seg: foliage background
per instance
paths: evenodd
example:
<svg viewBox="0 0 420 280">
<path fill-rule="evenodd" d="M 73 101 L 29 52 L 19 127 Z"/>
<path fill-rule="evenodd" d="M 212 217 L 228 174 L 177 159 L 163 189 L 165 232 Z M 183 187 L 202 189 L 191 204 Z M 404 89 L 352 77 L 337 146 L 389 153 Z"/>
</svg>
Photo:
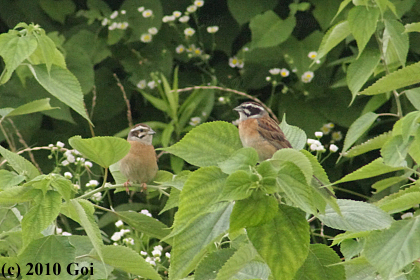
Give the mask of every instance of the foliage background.
<svg viewBox="0 0 420 280">
<path fill-rule="evenodd" d="M 420 3 L 413 0 L 338 1 L 313 0 L 305 2 L 268 0 L 263 1 L 233 0 L 206 1 L 193 12 L 185 12 L 193 4 L 190 0 L 174 1 L 132 0 L 121 1 L 23 0 L 2 0 L 0 4 L 0 33 L 4 34 L 21 22 L 39 24 L 64 57 L 66 67 L 79 81 L 87 113 L 94 126 L 90 126 L 84 117 L 58 95 L 47 90 L 35 79 L 25 65 L 16 65 L 14 74 L 7 78 L 3 73 L 0 89 L 0 108 L 16 108 L 30 102 L 49 97 L 51 106 L 61 108 L 3 118 L 0 143 L 14 152 L 30 147 L 46 147 L 32 153 L 42 174 L 64 173 L 68 169 L 60 163 L 63 155 L 52 152 L 48 145 L 62 141 L 69 148 L 67 140 L 76 135 L 86 138 L 96 136 L 110 136 L 125 137 L 130 125 L 141 122 L 149 123 L 158 133 L 154 139 L 154 146 L 166 148 L 178 142 L 199 123 L 220 120 L 231 122 L 238 117 L 231 109 L 250 97 L 256 97 L 270 107 L 280 120 L 285 114 L 287 123 L 302 128 L 310 138 L 329 123 L 334 123 L 334 128 L 320 140 L 327 147 L 333 142 L 345 153 L 354 143 L 359 144 L 378 135 L 383 135 L 371 145 L 362 146 L 337 162 L 339 154 L 316 153 L 331 182 L 341 180 L 335 185 L 337 198 L 376 202 L 416 181 L 417 151 L 413 150 L 417 140 L 419 97 L 416 85 L 419 81 L 417 63 L 420 52 L 418 27 Z M 158 186 L 147 194 L 137 193 L 129 197 L 123 192 L 108 191 L 95 204 L 106 209 L 113 207 L 121 211 L 147 209 L 165 225 L 159 234 L 147 232 L 141 225 L 131 231 L 132 237 L 140 244 L 133 247 L 136 252 L 149 251 L 149 255 L 173 223 L 175 212 Z M 395 260 L 383 261 L 362 253 L 365 240 L 360 234 L 335 250 L 347 260 L 359 256 L 352 266 L 345 266 L 348 278 L 357 276 L 358 265 L 369 271 L 369 278 L 378 271 L 385 279 L 393 277 L 406 265 L 419 258 L 419 252 L 406 252 L 401 265 L 389 271 L 382 268 Z M 114 254 L 110 249 L 99 250 L 100 240 L 92 241 L 95 230 L 90 233 L 85 224 L 68 209 L 94 211 L 81 201 L 79 206 L 62 206 L 57 226 L 64 227 L 73 234 L 87 234 L 98 253 L 89 255 L 101 261 Z M 321 219 L 329 227 L 323 228 L 318 220 L 312 223 L 312 243 L 330 243 L 323 235 L 335 236 L 342 231 L 355 232 L 371 231 L 388 228 L 391 223 L 386 216 L 372 210 L 383 225 L 361 228 L 336 226 Z M 182 184 L 189 175 L 186 170 L 195 171 L 200 164 L 194 164 L 170 147 L 159 159 L 159 168 L 177 175 Z M 86 185 L 92 180 L 102 181 L 109 162 L 92 166 L 91 172 L 79 168 L 71 182 L 81 186 L 82 199 L 96 192 Z M 117 219 L 96 208 L 95 217 L 107 245 L 112 243 L 109 238 L 116 232 L 114 223 Z M 411 196 L 410 200 L 393 201 L 398 205 L 382 209 L 399 221 L 402 212 L 416 210 L 417 196 Z M 382 173 L 369 169 L 365 175 L 351 173 L 378 158 L 384 158 L 388 167 L 395 168 Z M 61 58 L 38 54 L 23 61 L 32 65 L 58 65 Z M 14 255 L 6 245 L 1 254 L 6 257 L 18 256 L 31 241 L 36 242 L 35 236 L 17 240 Z M 232 245 L 230 249 L 239 251 L 253 260 L 257 253 L 251 248 Z M 163 20 L 175 11 L 190 15 L 189 21 Z M 168 262 L 163 258 L 156 270 L 166 277 Z M 122 266 L 127 280 L 142 275 Z M 158 31 L 149 42 L 141 37 L 154 27 Z M 287 69 L 289 75 L 270 74 L 272 68 Z M 347 136 L 345 142 L 331 137 L 333 130 Z M 315 246 L 312 250 L 316 258 L 328 253 Z M 4 50 L 0 49 L 4 69 L 8 70 Z M 220 252 L 227 261 L 232 255 L 233 250 Z M 300 215 L 287 208 L 281 210 L 299 219 Z M 118 178 L 104 176 L 109 182 L 119 184 Z M 196 32 L 190 37 L 183 32 L 190 27 Z M 208 33 L 207 27 L 218 26 L 218 32 Z M 153 12 L 149 18 L 143 14 L 148 8 Z M 314 51 L 319 52 L 315 59 L 307 56 Z M 168 173 L 161 172 L 159 179 L 167 179 Z M 405 227 L 401 222 L 390 233 Z M 344 274 L 334 271 L 337 280 Z M 411 66 L 413 71 L 398 72 Z M 417 273 L 418 267 L 405 269 Z M 106 263 L 118 269 L 118 263 Z M 381 77 L 387 78 L 371 87 Z M 273 265 L 265 259 L 274 274 Z M 186 276 L 185 271 L 173 274 Z M 250 232 L 254 245 L 258 243 Z M 376 169 L 385 168 L 378 163 Z M 407 91 L 397 92 L 401 87 Z"/>
</svg>

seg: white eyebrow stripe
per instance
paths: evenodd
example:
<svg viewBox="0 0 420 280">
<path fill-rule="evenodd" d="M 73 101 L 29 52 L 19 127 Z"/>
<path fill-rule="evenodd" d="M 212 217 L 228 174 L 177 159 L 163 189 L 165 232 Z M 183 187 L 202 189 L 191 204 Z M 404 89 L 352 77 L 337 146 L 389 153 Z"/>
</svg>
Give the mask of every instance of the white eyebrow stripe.
<svg viewBox="0 0 420 280">
<path fill-rule="evenodd" d="M 133 131 L 137 131 L 143 129 L 144 129 L 148 130 L 149 128 L 144 126 L 140 126 L 142 125 L 136 127 L 130 130 Z"/>
<path fill-rule="evenodd" d="M 265 109 L 260 105 L 252 103 L 248 103 L 243 106 L 245 107 L 249 107 L 247 106 L 251 107 L 256 108 L 263 110 Z"/>
</svg>

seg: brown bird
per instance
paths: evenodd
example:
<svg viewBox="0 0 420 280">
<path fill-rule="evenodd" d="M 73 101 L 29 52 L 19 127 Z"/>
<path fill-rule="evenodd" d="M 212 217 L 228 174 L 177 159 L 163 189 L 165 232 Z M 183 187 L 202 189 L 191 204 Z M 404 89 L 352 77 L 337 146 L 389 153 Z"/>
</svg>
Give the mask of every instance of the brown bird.
<svg viewBox="0 0 420 280">
<path fill-rule="evenodd" d="M 283 148 L 292 148 L 290 142 L 286 139 L 284 134 L 277 123 L 277 122 L 272 119 L 264 108 L 259 104 L 255 102 L 245 102 L 233 109 L 239 113 L 239 133 L 241 141 L 244 147 L 253 147 L 257 152 L 261 161 L 271 158 L 276 151 Z"/>
<path fill-rule="evenodd" d="M 257 151 L 260 161 L 263 161 L 272 157 L 277 150 L 284 148 L 292 148 L 291 144 L 286 138 L 276 121 L 270 117 L 267 111 L 259 104 L 255 102 L 245 102 L 233 109 L 239 113 L 239 126 L 238 124 L 240 138 L 243 146 L 246 147 L 252 147 Z M 317 182 L 316 185 L 321 185 L 320 189 L 329 196 L 335 197 L 334 193 L 327 188 L 322 187 L 323 184 L 317 177 L 313 176 L 313 179 Z"/>
<path fill-rule="evenodd" d="M 145 189 L 146 183 L 154 178 L 158 170 L 156 153 L 152 143 L 153 135 L 156 132 L 146 124 L 136 124 L 130 131 L 126 140 L 132 145 L 128 153 L 120 162 L 120 172 L 127 178 L 127 182 L 124 184 L 128 193 L 128 186 L 130 181 L 134 183 L 140 183 Z"/>
</svg>

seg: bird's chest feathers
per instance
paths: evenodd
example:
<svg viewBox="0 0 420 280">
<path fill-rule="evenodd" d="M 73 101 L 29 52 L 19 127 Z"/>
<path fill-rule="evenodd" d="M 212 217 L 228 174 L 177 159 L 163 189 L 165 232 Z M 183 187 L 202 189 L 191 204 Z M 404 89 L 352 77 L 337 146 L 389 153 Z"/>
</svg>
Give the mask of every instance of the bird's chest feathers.
<svg viewBox="0 0 420 280">
<path fill-rule="evenodd" d="M 258 132 L 256 128 L 257 125 L 256 120 L 245 120 L 247 121 L 242 121 L 239 125 L 239 133 L 242 144 L 245 147 L 251 147 L 256 148 L 260 145 L 263 140 Z"/>
</svg>

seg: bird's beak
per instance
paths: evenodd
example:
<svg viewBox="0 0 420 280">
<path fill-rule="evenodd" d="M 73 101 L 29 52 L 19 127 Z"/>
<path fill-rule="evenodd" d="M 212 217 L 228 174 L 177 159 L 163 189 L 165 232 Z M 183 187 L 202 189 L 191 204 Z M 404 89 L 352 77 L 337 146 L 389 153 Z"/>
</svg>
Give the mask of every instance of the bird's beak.
<svg viewBox="0 0 420 280">
<path fill-rule="evenodd" d="M 236 107 L 232 110 L 239 112 L 243 110 L 241 106 L 242 105 L 240 105 Z"/>
<path fill-rule="evenodd" d="M 150 135 L 152 135 L 156 133 L 153 129 L 150 129 L 148 133 Z"/>
</svg>

